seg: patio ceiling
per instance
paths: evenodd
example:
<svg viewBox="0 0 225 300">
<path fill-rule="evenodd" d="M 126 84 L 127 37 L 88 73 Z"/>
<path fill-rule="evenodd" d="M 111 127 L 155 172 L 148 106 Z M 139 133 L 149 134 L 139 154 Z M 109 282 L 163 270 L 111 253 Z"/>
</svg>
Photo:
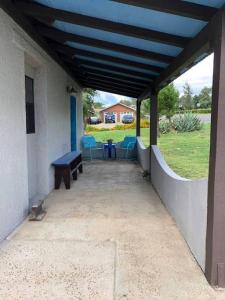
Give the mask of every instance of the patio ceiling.
<svg viewBox="0 0 225 300">
<path fill-rule="evenodd" d="M 214 15 L 225 5 L 225 0 L 199 0 L 185 1 L 175 0 L 171 1 L 155 0 L 59 0 L 46 0 L 26 1 L 18 0 L 6 1 L 0 1 L 0 6 L 16 20 L 56 60 L 74 76 L 82 86 L 120 94 L 140 99 L 146 97 L 152 89 L 158 89 L 176 78 L 211 52 L 209 45 L 209 25 Z"/>
</svg>

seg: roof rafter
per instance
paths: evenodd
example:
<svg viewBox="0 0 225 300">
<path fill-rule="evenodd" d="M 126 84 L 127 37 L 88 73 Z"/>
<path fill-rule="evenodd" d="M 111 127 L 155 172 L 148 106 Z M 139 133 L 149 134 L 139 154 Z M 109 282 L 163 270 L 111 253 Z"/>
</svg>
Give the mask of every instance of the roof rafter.
<svg viewBox="0 0 225 300">
<path fill-rule="evenodd" d="M 96 53 L 91 51 L 83 50 L 65 45 L 60 44 L 52 42 L 49 44 L 57 51 L 66 55 L 67 55 L 72 58 L 77 55 L 94 58 L 103 61 L 111 62 L 141 69 L 145 70 L 152 71 L 159 73 L 164 70 L 164 68 L 157 66 L 149 64 L 146 64 L 134 61 L 127 59 L 123 59 L 121 58 L 108 55 Z"/>
<path fill-rule="evenodd" d="M 137 98 L 138 94 L 137 92 L 137 94 L 133 93 L 130 92 L 132 91 L 117 89 L 104 87 L 100 85 L 86 84 L 86 87 L 92 88 L 98 90 L 105 91 L 105 92 L 117 94 L 126 96 L 134 98 Z M 83 82 L 82 83 L 85 85 Z"/>
<path fill-rule="evenodd" d="M 131 75 L 144 78 L 149 80 L 151 79 L 155 79 L 156 76 L 152 75 L 147 73 L 130 70 L 130 69 L 113 66 L 97 62 L 89 61 L 91 60 L 77 59 L 76 61 L 72 59 L 66 57 L 62 57 L 62 59 L 66 62 L 70 64 L 76 64 L 77 66 L 77 62 L 81 67 L 83 67 L 85 71 L 85 68 L 88 67 L 94 67 L 104 69 L 121 73 L 122 74 L 129 76 Z M 84 64 L 85 66 L 83 66 Z"/>
<path fill-rule="evenodd" d="M 152 30 L 144 28 L 126 24 L 93 17 L 80 14 L 76 13 L 52 8 L 35 3 L 31 2 L 20 1 L 15 3 L 17 7 L 21 10 L 27 15 L 34 17 L 48 17 L 50 16 L 55 19 L 73 24 L 90 27 L 110 32 L 116 33 L 123 34 L 127 36 L 135 37 L 141 39 L 153 41 L 175 46 L 183 48 L 187 44 L 190 39 L 186 37 L 180 36 Z"/>
<path fill-rule="evenodd" d="M 118 74 L 113 72 L 109 69 L 100 70 L 100 69 L 93 67 L 86 66 L 85 69 L 87 72 L 88 73 L 93 73 L 105 75 L 105 76 L 110 77 L 111 73 L 112 74 L 118 78 L 124 79 L 123 78 L 127 80 L 128 79 L 132 79 L 133 82 L 147 83 L 149 83 L 153 81 L 151 78 L 138 78 L 131 76 L 130 76 L 127 74 Z"/>
<path fill-rule="evenodd" d="M 166 55 L 155 52 L 139 49 L 114 43 L 108 42 L 101 40 L 90 38 L 74 34 L 65 32 L 57 29 L 41 25 L 35 27 L 40 34 L 52 40 L 54 40 L 60 43 L 63 43 L 67 41 L 75 42 L 89 46 L 95 47 L 127 54 L 134 56 L 155 60 L 167 63 L 169 63 L 175 58 L 172 56 Z"/>
<path fill-rule="evenodd" d="M 172 0 L 174 1 L 168 0 L 116 0 L 112 0 L 112 1 L 130 5 L 158 11 L 181 16 L 204 21 L 208 22 L 217 11 L 217 9 L 216 8 L 198 4 L 177 0 Z"/>
<path fill-rule="evenodd" d="M 90 79 L 92 78 L 88 78 L 85 82 L 87 82 L 99 85 L 108 85 L 113 86 L 111 87 L 125 88 L 132 91 L 132 90 L 137 91 L 141 91 L 143 87 L 138 87 L 134 85 L 127 85 L 127 84 L 123 82 L 117 83 L 113 80 L 112 80 L 109 85 L 109 83 L 109 82 L 104 80 L 100 80 L 96 78 Z"/>
<path fill-rule="evenodd" d="M 150 82 L 149 80 L 138 79 L 133 77 L 123 76 L 125 75 L 120 75 L 104 71 L 102 71 L 94 69 L 86 68 L 89 77 L 89 74 L 100 76 L 107 78 L 114 78 L 128 82 L 130 82 L 138 84 L 143 84 L 141 85 L 146 86 L 151 83 Z"/>
<path fill-rule="evenodd" d="M 148 84 L 146 82 L 145 84 L 134 81 L 130 80 L 130 78 L 126 79 L 121 79 L 116 76 L 116 77 L 112 75 L 113 76 L 108 77 L 100 74 L 96 74 L 88 73 L 87 76 L 88 79 L 92 80 L 96 80 L 104 82 L 112 82 L 120 84 L 123 84 L 127 86 L 127 87 L 134 86 L 138 86 L 138 87 L 143 89 L 143 88 L 147 87 Z"/>
<path fill-rule="evenodd" d="M 82 81 L 86 83 L 84 84 L 90 84 L 98 86 L 106 87 L 107 88 L 111 88 L 121 90 L 131 91 L 129 92 L 134 93 L 138 94 L 140 93 L 140 89 L 134 89 L 134 88 L 132 89 L 125 86 L 120 86 L 113 83 L 100 82 L 92 80 L 84 80 Z"/>
</svg>

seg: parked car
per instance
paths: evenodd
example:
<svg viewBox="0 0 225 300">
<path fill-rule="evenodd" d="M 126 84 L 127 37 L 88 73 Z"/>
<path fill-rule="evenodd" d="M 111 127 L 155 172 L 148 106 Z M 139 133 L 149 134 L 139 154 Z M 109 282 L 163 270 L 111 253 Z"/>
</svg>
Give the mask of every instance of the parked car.
<svg viewBox="0 0 225 300">
<path fill-rule="evenodd" d="M 130 124 L 134 122 L 134 118 L 133 115 L 127 114 L 128 115 L 124 115 L 122 118 L 122 123 L 126 124 Z"/>
<path fill-rule="evenodd" d="M 113 114 L 109 114 L 105 115 L 105 123 L 115 123 L 115 115 Z"/>
<path fill-rule="evenodd" d="M 94 125 L 101 123 L 101 120 L 97 117 L 90 117 L 89 120 L 89 124 Z"/>
</svg>

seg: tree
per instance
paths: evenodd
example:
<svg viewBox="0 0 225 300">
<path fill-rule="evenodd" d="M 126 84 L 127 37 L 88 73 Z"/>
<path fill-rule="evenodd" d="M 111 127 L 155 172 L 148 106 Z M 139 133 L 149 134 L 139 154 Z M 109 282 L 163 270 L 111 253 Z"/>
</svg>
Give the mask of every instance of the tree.
<svg viewBox="0 0 225 300">
<path fill-rule="evenodd" d="M 123 99 L 125 100 L 121 100 L 120 103 L 130 107 L 132 104 L 130 100 Z"/>
<path fill-rule="evenodd" d="M 182 97 L 180 98 L 180 102 L 183 108 L 186 109 L 192 109 L 193 107 L 193 93 L 191 89 L 191 86 L 186 82 L 183 88 L 183 93 L 184 93 Z"/>
<path fill-rule="evenodd" d="M 150 99 L 145 99 L 147 100 L 142 101 L 141 106 L 141 116 L 143 117 L 150 114 Z"/>
<path fill-rule="evenodd" d="M 193 98 L 193 102 L 194 108 L 199 108 L 200 103 L 199 102 L 199 95 L 195 95 Z"/>
<path fill-rule="evenodd" d="M 212 99 L 212 88 L 208 87 L 204 87 L 201 91 L 199 95 L 198 94 L 199 106 L 202 108 L 207 108 L 211 107 Z"/>
<path fill-rule="evenodd" d="M 98 94 L 99 93 L 95 90 L 89 88 L 85 88 L 82 95 L 83 101 L 83 114 L 84 122 L 85 126 L 86 126 L 88 118 L 90 118 L 94 113 L 94 99 Z"/>
<path fill-rule="evenodd" d="M 129 99 L 124 99 L 120 101 L 120 103 L 130 107 L 132 107 L 136 105 L 136 99 L 132 99 L 128 100 Z"/>
<path fill-rule="evenodd" d="M 101 102 L 94 102 L 93 106 L 94 104 L 94 109 L 102 109 L 104 106 L 105 105 Z"/>
<path fill-rule="evenodd" d="M 179 92 L 175 87 L 173 83 L 172 83 L 168 85 L 159 92 L 158 99 L 158 108 L 159 114 L 164 115 L 165 115 L 167 119 L 171 120 L 171 118 L 174 114 L 178 104 L 179 96 Z"/>
</svg>

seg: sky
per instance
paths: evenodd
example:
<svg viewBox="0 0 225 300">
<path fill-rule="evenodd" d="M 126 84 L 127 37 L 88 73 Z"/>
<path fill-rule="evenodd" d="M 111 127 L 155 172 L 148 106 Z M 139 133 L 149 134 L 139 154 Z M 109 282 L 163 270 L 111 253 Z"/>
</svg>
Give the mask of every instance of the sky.
<svg viewBox="0 0 225 300">
<path fill-rule="evenodd" d="M 175 80 L 174 83 L 176 87 L 179 91 L 182 96 L 183 89 L 183 85 L 187 82 L 190 84 L 193 92 L 193 94 L 198 94 L 203 87 L 206 86 L 210 87 L 212 86 L 213 64 L 213 55 L 210 55 L 202 61 L 193 67 L 188 71 Z M 94 101 L 101 102 L 106 106 L 108 106 L 116 103 L 123 99 L 129 99 L 129 97 L 113 94 L 108 93 L 99 91 L 98 94 Z"/>
</svg>

